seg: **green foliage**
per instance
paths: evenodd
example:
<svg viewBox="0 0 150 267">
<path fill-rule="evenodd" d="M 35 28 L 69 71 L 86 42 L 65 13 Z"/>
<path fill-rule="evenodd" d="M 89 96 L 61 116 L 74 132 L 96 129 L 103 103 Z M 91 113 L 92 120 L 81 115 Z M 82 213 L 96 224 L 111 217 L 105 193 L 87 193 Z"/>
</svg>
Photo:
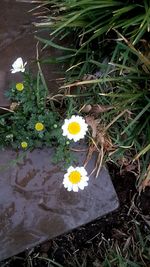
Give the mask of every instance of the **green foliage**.
<svg viewBox="0 0 150 267">
<path fill-rule="evenodd" d="M 107 244 L 106 245 L 105 258 L 102 264 L 103 267 L 116 267 L 114 266 L 123 267 L 140 267 L 144 266 L 146 267 L 149 262 L 149 256 L 150 256 L 149 252 L 150 235 L 145 233 L 142 233 L 137 223 L 138 222 L 134 222 L 135 226 L 135 232 L 134 232 L 123 241 L 121 245 L 119 242 L 113 242 L 111 246 Z"/>
<path fill-rule="evenodd" d="M 72 1 L 66 0 L 50 0 L 45 2 L 50 6 L 53 13 L 47 16 L 47 19 L 44 19 L 41 23 L 35 24 L 41 27 L 49 27 L 54 30 L 51 34 L 53 37 L 57 34 L 61 35 L 61 39 L 68 34 L 74 32 L 78 31 L 79 40 L 78 44 L 79 44 L 83 47 L 88 45 L 91 41 L 97 38 L 102 36 L 104 33 L 108 33 L 112 28 L 119 30 L 124 35 L 130 39 L 135 45 L 140 39 L 148 30 L 149 33 L 150 15 L 150 4 L 149 0 L 139 1 L 126 0 L 122 1 L 108 0 L 76 0 Z"/>
<path fill-rule="evenodd" d="M 103 112 L 99 114 L 93 114 L 100 119 L 100 124 L 110 137 L 115 148 L 112 154 L 108 152 L 104 160 L 111 160 L 117 163 L 122 158 L 127 157 L 129 162 L 131 162 L 137 151 L 138 152 L 141 160 L 141 174 L 144 174 L 149 163 L 149 159 L 150 151 L 149 147 L 150 141 L 150 124 L 149 120 L 150 116 L 150 83 L 149 70 L 150 64 L 145 64 L 145 56 L 141 54 L 138 50 L 134 49 L 134 50 L 121 42 L 117 42 L 116 47 L 112 55 L 108 57 L 109 64 L 105 64 L 105 69 L 100 65 L 98 61 L 91 61 L 90 68 L 93 69 L 95 64 L 97 68 L 91 79 L 89 73 L 84 79 L 77 82 L 71 81 L 71 84 L 62 86 L 62 88 L 71 88 L 72 86 L 76 87 L 76 94 L 68 97 L 67 101 L 69 102 L 68 106 L 72 106 L 77 110 L 82 109 L 83 106 L 89 104 L 94 105 L 96 104 L 102 107 L 112 107 L 107 112 Z M 87 72 L 87 65 L 85 61 L 82 67 L 85 71 L 84 76 Z M 99 77 L 96 77 L 98 71 Z M 72 74 L 70 78 L 74 78 Z M 147 148 L 146 151 L 143 149 Z"/>
<path fill-rule="evenodd" d="M 3 115 L 0 115 L 0 144 L 1 148 L 8 146 L 11 146 L 16 149 L 22 148 L 23 149 L 30 149 L 43 147 L 44 145 L 48 147 L 54 146 L 57 150 L 55 156 L 55 162 L 58 160 L 63 160 L 65 159 L 68 164 L 71 160 L 69 148 L 65 138 L 63 137 L 61 128 L 62 122 L 61 118 L 57 110 L 53 111 L 50 106 L 47 102 L 47 97 L 48 93 L 37 75 L 37 79 L 33 79 L 30 74 L 26 73 L 24 75 L 24 80 L 21 84 L 24 88 L 20 90 L 17 90 L 17 85 L 19 84 L 14 84 L 10 90 L 6 94 L 11 102 L 11 104 L 9 112 Z M 36 130 L 36 123 L 42 123 L 44 129 L 40 131 Z M 26 147 L 22 147 L 22 142 L 26 142 Z"/>
<path fill-rule="evenodd" d="M 137 152 L 141 160 L 141 173 L 144 174 L 149 163 L 150 126 L 149 122 L 150 110 L 150 80 L 149 76 L 150 70 L 150 56 L 149 51 L 148 36 L 150 21 L 150 3 L 148 0 L 140 1 L 131 1 L 127 0 L 123 1 L 107 0 L 80 0 L 76 1 L 62 0 L 54 0 L 45 2 L 51 7 L 50 13 L 36 26 L 50 29 L 50 39 L 38 39 L 46 46 L 51 46 L 62 51 L 62 56 L 57 58 L 46 58 L 44 62 L 55 63 L 68 61 L 68 70 L 66 71 L 65 84 L 60 88 L 65 90 L 65 103 L 68 111 L 78 112 L 83 106 L 88 104 L 93 105 L 97 104 L 103 107 L 111 107 L 109 111 L 94 115 L 100 119 L 100 125 L 110 138 L 115 148 L 113 152 L 105 154 L 105 160 L 111 160 L 115 162 L 127 156 L 130 163 Z M 69 48 L 60 44 L 62 39 L 67 37 L 74 41 L 68 42 Z M 60 38 L 60 43 L 54 42 Z"/>
</svg>

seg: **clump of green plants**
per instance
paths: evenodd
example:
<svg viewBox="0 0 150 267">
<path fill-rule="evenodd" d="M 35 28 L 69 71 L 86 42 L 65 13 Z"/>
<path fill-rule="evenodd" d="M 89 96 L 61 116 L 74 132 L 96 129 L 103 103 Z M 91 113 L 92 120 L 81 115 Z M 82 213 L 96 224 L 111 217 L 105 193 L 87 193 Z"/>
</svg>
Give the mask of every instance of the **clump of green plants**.
<svg viewBox="0 0 150 267">
<path fill-rule="evenodd" d="M 133 220 L 131 229 L 130 236 L 129 237 L 126 233 L 125 236 L 126 236 L 122 242 L 118 242 L 122 239 L 118 240 L 113 240 L 110 245 L 108 241 L 105 242 L 103 250 L 106 249 L 104 252 L 105 258 L 102 264 L 103 267 L 110 267 L 108 266 L 115 267 L 113 266 L 123 267 L 121 266 L 128 267 L 132 266 L 134 267 L 147 266 L 147 265 L 149 261 L 149 245 L 150 239 L 149 230 L 145 231 L 142 230 L 142 228 L 137 221 Z"/>
<path fill-rule="evenodd" d="M 83 80 L 74 81 L 62 86 L 62 89 L 68 90 L 67 103 L 72 107 L 88 117 L 92 117 L 92 124 L 97 132 L 96 136 L 93 135 L 93 143 L 96 143 L 99 149 L 104 161 L 112 161 L 123 166 L 126 164 L 127 169 L 132 167 L 136 174 L 137 167 L 136 163 L 142 166 L 138 175 L 144 176 L 144 175 L 149 164 L 149 155 L 150 151 L 149 147 L 150 141 L 150 126 L 149 122 L 150 110 L 150 85 L 149 72 L 150 62 L 148 58 L 138 50 L 133 47 L 118 41 L 115 49 L 104 69 L 98 61 L 93 64 L 91 59 L 91 67 L 96 63 L 99 68 L 98 74 L 101 76 L 96 77 L 97 73 L 91 75 L 87 73 L 87 74 Z M 74 88 L 74 94 L 69 93 L 69 90 L 71 93 L 71 88 Z M 86 68 L 86 63 L 84 63 L 84 67 Z"/>
<path fill-rule="evenodd" d="M 70 143 L 62 134 L 62 130 L 61 128 L 63 120 L 58 109 L 51 105 L 51 103 L 48 99 L 48 92 L 46 88 L 43 84 L 39 72 L 36 78 L 33 78 L 31 74 L 26 71 L 23 74 L 23 81 L 12 85 L 10 89 L 6 94 L 10 102 L 10 109 L 5 109 L 6 113 L 0 115 L 0 148 L 11 147 L 17 149 L 27 150 L 28 149 L 40 148 L 44 146 L 49 147 L 55 147 L 56 151 L 54 161 L 65 160 L 66 163 L 69 163 L 71 159 L 71 154 L 69 148 Z"/>
<path fill-rule="evenodd" d="M 100 42 L 105 41 L 105 33 L 109 39 L 109 34 L 113 28 L 119 31 L 134 44 L 134 45 L 138 43 L 145 33 L 149 32 L 150 7 L 149 0 L 140 1 L 128 0 L 123 1 L 107 0 L 93 0 L 95 1 L 87 0 L 77 0 L 73 1 L 65 0 L 53 0 L 48 1 L 46 0 L 45 5 L 50 8 L 50 12 L 46 14 L 41 22 L 36 23 L 37 26 L 42 27 L 46 27 L 51 29 L 51 40 L 55 38 L 55 37 L 59 37 L 61 40 L 67 36 L 71 36 L 74 32 L 75 37 L 74 40 L 74 45 L 70 46 L 77 49 L 77 54 L 84 48 L 90 46 L 95 41 L 99 40 Z M 43 6 L 44 5 L 44 1 L 42 1 Z"/>
<path fill-rule="evenodd" d="M 56 63 L 68 61 L 68 68 L 65 75 L 65 83 L 61 87 L 61 93 L 64 94 L 65 103 L 69 111 L 80 112 L 88 117 L 92 117 L 91 127 L 94 129 L 91 138 L 91 147 L 99 152 L 99 156 L 97 166 L 108 160 L 112 161 L 127 169 L 132 169 L 140 179 L 139 185 L 144 177 L 149 181 L 149 171 L 148 173 L 150 146 L 150 127 L 149 123 L 150 107 L 150 81 L 149 77 L 150 69 L 150 60 L 148 39 L 150 15 L 150 4 L 148 0 L 141 1 L 116 1 L 112 0 L 102 1 L 80 0 L 78 1 L 58 0 L 56 1 L 45 1 L 46 6 L 51 8 L 49 13 L 36 26 L 45 28 L 50 31 L 50 39 L 46 39 L 38 38 L 46 46 L 51 46 L 62 51 L 62 56 L 57 58 L 46 58 L 44 62 Z M 61 45 L 61 40 L 67 38 L 68 42 L 68 47 Z M 69 38 L 74 42 L 69 43 Z"/>
</svg>

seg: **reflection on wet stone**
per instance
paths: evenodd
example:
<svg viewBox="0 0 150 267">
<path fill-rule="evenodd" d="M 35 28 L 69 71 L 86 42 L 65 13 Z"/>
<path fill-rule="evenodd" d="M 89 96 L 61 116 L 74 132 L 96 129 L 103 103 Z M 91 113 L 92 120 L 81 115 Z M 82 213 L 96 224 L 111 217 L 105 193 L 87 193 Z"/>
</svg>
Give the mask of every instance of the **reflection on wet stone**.
<svg viewBox="0 0 150 267">
<path fill-rule="evenodd" d="M 63 168 L 63 164 L 54 165 L 51 160 L 54 150 L 46 148 L 41 150 L 39 149 L 23 154 L 20 152 L 17 153 L 9 150 L 1 152 L 0 161 L 0 248 L 0 260 L 9 257 L 35 245 L 68 231 L 81 225 L 91 221 L 112 211 L 118 207 L 118 200 L 107 170 L 103 168 L 97 180 L 94 175 L 90 177 L 89 186 L 77 193 L 67 191 L 62 184 L 64 172 Z M 81 166 L 84 161 L 86 156 L 86 151 L 77 155 L 79 165 Z M 88 163 L 86 170 L 90 173 L 95 164 L 95 158 Z"/>
<path fill-rule="evenodd" d="M 36 17 L 31 15 L 33 14 L 30 11 L 33 7 L 30 2 L 11 0 L 7 1 L 5 0 L 1 0 L 0 3 L 0 53 L 0 63 L 1 61 L 0 70 L 0 106 L 8 108 L 10 104 L 8 100 L 5 96 L 5 92 L 13 82 L 22 82 L 22 74 L 18 73 L 12 75 L 10 71 L 12 63 L 19 57 L 22 57 L 24 61 L 28 61 L 27 69 L 29 69 L 35 74 L 37 73 L 36 54 L 36 47 L 37 41 L 34 35 L 35 33 L 35 29 L 32 23 L 36 21 Z M 46 79 L 47 84 L 50 92 L 53 94 L 56 92 L 58 86 L 57 85 L 56 78 L 61 78 L 60 69 L 63 66 L 51 64 L 42 65 L 42 70 Z M 45 49 L 42 53 L 42 57 L 57 56 L 61 56 L 61 52 L 57 49 L 52 48 L 50 49 Z M 39 34 L 36 29 L 36 35 L 45 38 L 47 34 L 40 31 Z M 39 54 L 40 52 L 40 45 L 39 47 Z M 10 4 L 11 6 L 11 13 L 10 10 Z"/>
</svg>

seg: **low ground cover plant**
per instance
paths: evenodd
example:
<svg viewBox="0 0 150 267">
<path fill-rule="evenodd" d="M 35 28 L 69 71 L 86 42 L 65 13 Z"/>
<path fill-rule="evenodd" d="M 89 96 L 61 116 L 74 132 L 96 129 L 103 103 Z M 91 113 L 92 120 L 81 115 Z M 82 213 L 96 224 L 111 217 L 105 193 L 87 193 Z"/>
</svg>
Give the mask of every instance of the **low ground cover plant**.
<svg viewBox="0 0 150 267">
<path fill-rule="evenodd" d="M 0 115 L 0 141 L 1 148 L 10 147 L 15 149 L 30 150 L 36 148 L 51 147 L 55 148 L 54 158 L 52 159 L 55 163 L 63 160 L 65 168 L 75 161 L 70 150 L 70 144 L 84 138 L 88 130 L 88 126 L 83 117 L 77 115 L 73 115 L 69 118 L 63 119 L 63 114 L 60 113 L 60 109 L 55 109 L 54 103 L 48 102 L 48 90 L 43 84 L 41 78 L 40 73 L 37 74 L 37 78 L 33 79 L 30 73 L 26 71 L 25 66 L 28 64 L 23 62 L 22 58 L 17 58 L 13 64 L 11 70 L 12 74 L 19 72 L 23 72 L 23 81 L 14 84 L 6 94 L 11 102 L 10 109 L 3 109 L 8 112 L 4 115 Z M 88 181 L 89 179 L 88 174 L 84 166 L 75 166 L 77 167 L 70 166 L 64 176 L 62 182 L 65 188 L 70 191 L 78 192 L 79 189 L 83 190 L 85 186 L 88 186 Z"/>
<path fill-rule="evenodd" d="M 0 148 L 11 147 L 15 149 L 30 150 L 34 148 L 40 148 L 44 146 L 49 147 L 55 146 L 56 150 L 54 161 L 66 160 L 68 164 L 71 159 L 69 150 L 69 146 L 70 142 L 62 135 L 62 129 L 63 119 L 57 109 L 52 109 L 49 100 L 47 99 L 48 93 L 47 88 L 43 84 L 41 80 L 40 74 L 38 73 L 36 78 L 33 78 L 31 73 L 25 70 L 22 59 L 18 58 L 13 65 L 12 73 L 23 72 L 22 77 L 22 81 L 12 85 L 12 87 L 7 91 L 6 95 L 10 101 L 10 109 L 5 109 L 6 113 L 0 115 Z M 21 60 L 21 66 L 18 60 L 19 59 Z"/>
</svg>

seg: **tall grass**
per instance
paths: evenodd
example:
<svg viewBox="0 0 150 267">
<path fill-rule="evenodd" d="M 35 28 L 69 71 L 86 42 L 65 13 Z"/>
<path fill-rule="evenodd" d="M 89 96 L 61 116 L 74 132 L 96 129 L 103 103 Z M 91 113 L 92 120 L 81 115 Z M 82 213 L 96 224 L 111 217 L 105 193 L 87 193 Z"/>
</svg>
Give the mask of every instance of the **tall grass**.
<svg viewBox="0 0 150 267">
<path fill-rule="evenodd" d="M 113 27 L 118 30 L 131 41 L 136 44 L 145 33 L 150 31 L 150 5 L 149 0 L 139 1 L 126 0 L 122 1 L 108 0 L 79 0 L 50 0 L 45 2 L 45 4 L 48 4 L 52 10 L 52 15 L 48 15 L 38 26 L 44 27 L 46 26 L 52 28 L 51 36 L 56 36 L 57 33 L 61 34 L 61 38 L 68 33 L 78 31 L 78 37 L 80 41 L 80 45 L 83 46 L 87 45 L 96 38 L 101 37 L 104 33 L 108 33 Z"/>
<path fill-rule="evenodd" d="M 149 163 L 150 125 L 149 119 L 150 115 L 150 56 L 148 39 L 148 35 L 150 28 L 150 2 L 147 0 L 139 1 L 89 0 L 59 0 L 45 1 L 46 7 L 50 7 L 50 11 L 44 19 L 35 26 L 48 28 L 51 34 L 49 39 L 40 39 L 47 46 L 52 46 L 59 50 L 61 49 L 63 53 L 62 57 L 55 58 L 46 58 L 44 62 L 56 63 L 68 61 L 68 68 L 65 75 L 66 81 L 61 90 L 69 113 L 74 112 L 84 111 L 83 107 L 88 104 L 93 105 L 99 105 L 102 107 L 113 107 L 108 110 L 99 114 L 93 114 L 100 119 L 100 124 L 103 134 L 109 136 L 113 149 L 109 151 L 105 151 L 104 159 L 119 162 L 123 162 L 125 157 L 131 165 L 133 159 L 138 160 L 138 172 L 144 176 Z M 55 40 L 67 40 L 63 38 L 68 38 L 68 46 L 63 46 Z"/>
</svg>

